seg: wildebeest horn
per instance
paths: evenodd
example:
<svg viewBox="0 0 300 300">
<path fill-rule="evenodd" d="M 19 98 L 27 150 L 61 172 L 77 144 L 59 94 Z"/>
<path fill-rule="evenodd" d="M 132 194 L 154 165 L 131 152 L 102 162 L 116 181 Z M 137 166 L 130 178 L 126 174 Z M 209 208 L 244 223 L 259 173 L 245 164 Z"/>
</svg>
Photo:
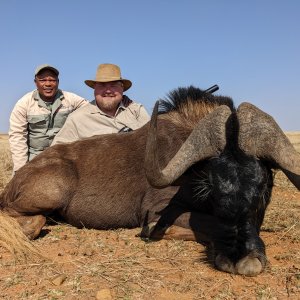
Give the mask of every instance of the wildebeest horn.
<svg viewBox="0 0 300 300">
<path fill-rule="evenodd" d="M 284 133 L 272 117 L 262 111 L 250 103 L 243 103 L 238 107 L 237 114 L 239 125 L 239 135 L 238 140 L 239 146 L 246 154 L 253 155 L 259 158 L 263 158 L 275 162 L 287 176 L 294 185 L 300 190 L 300 154 L 296 151 L 291 143 Z"/>
<path fill-rule="evenodd" d="M 187 139 L 182 145 L 178 151 L 163 170 L 160 167 L 157 142 L 157 118 L 159 102 L 156 102 L 151 119 L 146 148 L 145 166 L 147 179 L 150 184 L 155 187 L 162 188 L 172 183 L 188 169 L 192 165 L 196 162 L 218 155 L 224 148 L 226 144 L 226 122 L 231 113 L 230 108 L 224 105 L 220 106 L 204 118 L 200 120 Z"/>
</svg>

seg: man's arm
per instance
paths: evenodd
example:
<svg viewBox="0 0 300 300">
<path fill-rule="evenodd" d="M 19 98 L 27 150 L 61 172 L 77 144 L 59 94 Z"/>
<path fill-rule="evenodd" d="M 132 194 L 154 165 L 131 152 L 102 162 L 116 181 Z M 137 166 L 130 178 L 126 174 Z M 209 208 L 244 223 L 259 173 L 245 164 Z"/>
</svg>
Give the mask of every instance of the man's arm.
<svg viewBox="0 0 300 300">
<path fill-rule="evenodd" d="M 68 94 L 71 102 L 74 109 L 75 110 L 87 104 L 88 102 L 89 104 L 88 100 L 87 100 L 76 94 L 72 93 L 69 92 Z"/>
<path fill-rule="evenodd" d="M 14 165 L 13 170 L 16 171 L 24 165 L 25 165 L 28 160 L 28 146 L 27 142 L 28 138 L 28 129 L 27 114 L 26 107 L 24 103 L 20 101 L 18 101 L 15 106 L 12 112 L 10 117 L 9 138 L 10 149 L 11 151 L 13 163 Z"/>
</svg>

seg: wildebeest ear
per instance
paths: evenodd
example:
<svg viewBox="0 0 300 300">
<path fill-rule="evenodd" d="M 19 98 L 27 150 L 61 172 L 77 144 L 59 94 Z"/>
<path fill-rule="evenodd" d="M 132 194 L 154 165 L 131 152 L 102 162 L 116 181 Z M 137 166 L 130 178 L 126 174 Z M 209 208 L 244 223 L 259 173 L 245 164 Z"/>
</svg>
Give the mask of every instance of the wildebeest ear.
<svg viewBox="0 0 300 300">
<path fill-rule="evenodd" d="M 226 123 L 231 113 L 230 107 L 224 105 L 220 106 L 202 119 L 199 122 L 174 156 L 170 160 L 165 168 L 161 170 L 158 157 L 157 134 L 158 102 L 155 105 L 151 119 L 147 141 L 145 155 L 145 170 L 148 181 L 153 187 L 162 188 L 171 184 L 185 172 L 190 166 L 199 161 L 215 156 L 219 155 L 226 145 Z"/>
<path fill-rule="evenodd" d="M 300 190 L 300 154 L 295 149 L 287 137 L 272 117 L 259 109 L 250 103 L 242 103 L 237 110 L 237 115 L 239 127 L 238 142 L 240 149 L 249 155 L 252 155 L 265 160 L 275 163 L 286 175 L 295 186 Z"/>
</svg>

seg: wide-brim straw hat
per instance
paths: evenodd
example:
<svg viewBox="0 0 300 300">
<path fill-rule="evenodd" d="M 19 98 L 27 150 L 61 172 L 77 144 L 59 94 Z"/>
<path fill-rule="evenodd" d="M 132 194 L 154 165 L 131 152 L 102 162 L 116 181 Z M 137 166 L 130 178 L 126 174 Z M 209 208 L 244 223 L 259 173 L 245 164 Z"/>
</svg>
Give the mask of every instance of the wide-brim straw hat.
<svg viewBox="0 0 300 300">
<path fill-rule="evenodd" d="M 100 83 L 110 82 L 115 81 L 120 81 L 123 83 L 124 91 L 128 90 L 132 85 L 132 83 L 130 80 L 122 78 L 121 73 L 119 66 L 112 64 L 100 64 L 97 69 L 96 76 L 95 80 L 84 80 L 85 84 L 92 88 L 94 88 L 95 84 L 99 82 Z"/>
</svg>

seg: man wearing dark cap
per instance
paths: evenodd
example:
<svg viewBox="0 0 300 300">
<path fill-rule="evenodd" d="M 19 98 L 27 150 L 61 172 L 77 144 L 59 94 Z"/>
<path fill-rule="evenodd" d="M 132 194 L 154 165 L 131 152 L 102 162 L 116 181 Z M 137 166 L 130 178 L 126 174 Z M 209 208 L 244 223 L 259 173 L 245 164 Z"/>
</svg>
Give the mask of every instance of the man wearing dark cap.
<svg viewBox="0 0 300 300">
<path fill-rule="evenodd" d="M 65 124 L 53 141 L 52 145 L 64 143 L 68 143 L 87 138 L 95 135 L 115 133 L 138 129 L 148 122 L 150 118 L 144 106 L 129 99 L 123 92 L 127 91 L 132 85 L 131 81 L 122 77 L 119 66 L 112 64 L 100 64 L 97 69 L 95 80 L 86 80 L 85 83 L 94 90 L 95 99 L 83 107 L 77 110 L 69 116 Z"/>
<path fill-rule="evenodd" d="M 68 115 L 73 111 L 88 103 L 85 99 L 75 94 L 58 89 L 59 83 L 59 71 L 52 66 L 46 64 L 36 67 L 34 80 L 36 89 L 28 93 L 18 100 L 10 116 L 9 140 L 15 172 L 27 162 L 32 159 L 46 148 L 50 146 L 55 136 L 63 126 Z"/>
</svg>

